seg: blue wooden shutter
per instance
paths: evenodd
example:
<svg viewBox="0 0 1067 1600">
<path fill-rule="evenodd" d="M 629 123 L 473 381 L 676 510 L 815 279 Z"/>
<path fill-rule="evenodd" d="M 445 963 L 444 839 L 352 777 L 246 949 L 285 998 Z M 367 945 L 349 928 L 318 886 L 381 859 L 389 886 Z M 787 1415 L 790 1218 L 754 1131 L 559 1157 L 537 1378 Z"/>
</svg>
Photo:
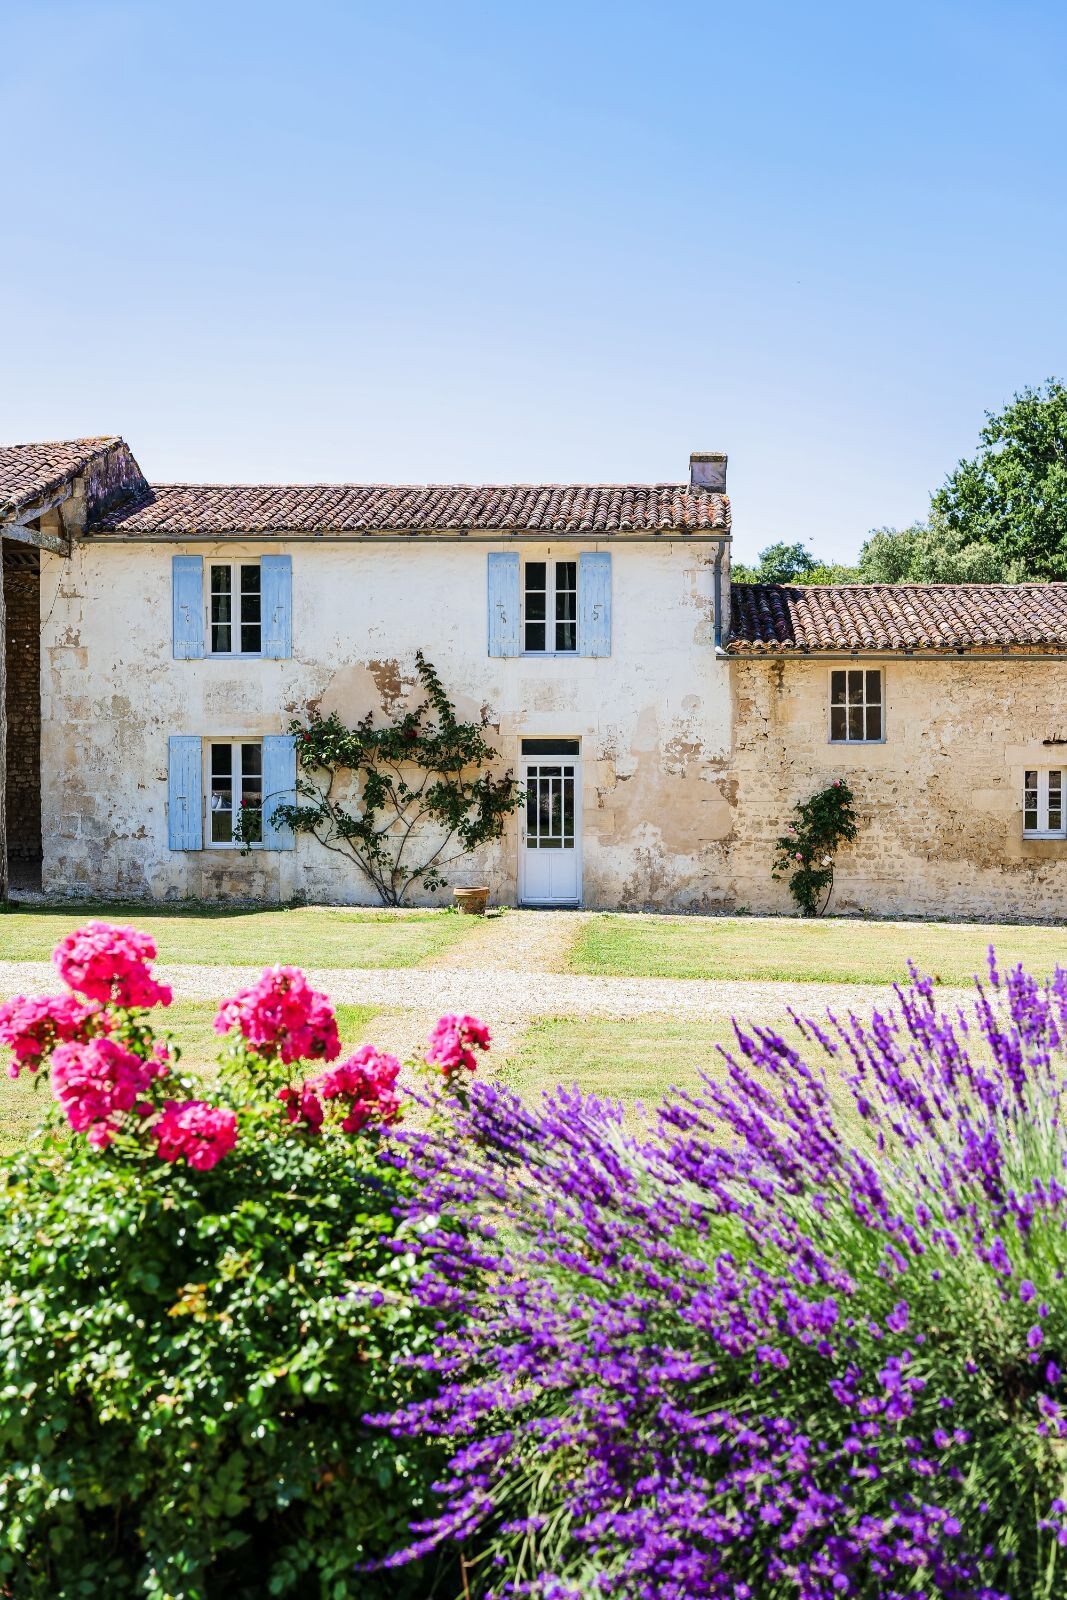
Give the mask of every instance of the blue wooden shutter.
<svg viewBox="0 0 1067 1600">
<path fill-rule="evenodd" d="M 508 657 L 519 655 L 520 563 L 518 552 L 489 553 L 488 560 L 488 651 L 490 656 Z"/>
<path fill-rule="evenodd" d="M 263 656 L 275 659 L 289 659 L 292 654 L 292 560 L 290 555 L 269 555 L 261 559 L 262 622 L 263 628 Z"/>
<path fill-rule="evenodd" d="M 200 737 L 195 735 L 176 735 L 169 738 L 168 784 L 168 843 L 171 850 L 202 850 L 202 746 Z"/>
<path fill-rule="evenodd" d="M 264 846 L 269 849 L 292 850 L 295 846 L 295 837 L 291 827 L 274 821 L 273 812 L 279 804 L 296 804 L 296 761 L 294 736 L 289 735 L 264 736 L 262 744 Z"/>
<path fill-rule="evenodd" d="M 204 656 L 204 621 L 203 560 L 200 556 L 176 555 L 172 558 L 172 645 L 174 659 L 196 659 Z"/>
<path fill-rule="evenodd" d="M 607 552 L 582 552 L 579 557 L 578 600 L 579 610 L 578 651 L 583 656 L 604 657 L 611 655 L 611 554 Z"/>
</svg>

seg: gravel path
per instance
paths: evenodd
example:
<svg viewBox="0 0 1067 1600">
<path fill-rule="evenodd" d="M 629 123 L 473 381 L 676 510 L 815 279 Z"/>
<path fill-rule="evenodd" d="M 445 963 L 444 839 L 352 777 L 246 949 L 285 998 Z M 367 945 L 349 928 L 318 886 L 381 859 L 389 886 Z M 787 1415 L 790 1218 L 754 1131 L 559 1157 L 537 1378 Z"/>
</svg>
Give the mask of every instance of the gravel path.
<svg viewBox="0 0 1067 1600">
<path fill-rule="evenodd" d="M 546 911 L 508 910 L 477 923 L 471 933 L 462 941 L 422 963 L 420 970 L 457 969 L 520 973 L 556 973 L 565 970 L 568 955 L 590 914 L 576 911 Z"/>
<path fill-rule="evenodd" d="M 629 1018 L 656 1015 L 715 1019 L 733 1016 L 780 1018 L 788 1009 L 821 1017 L 828 1007 L 842 1014 L 892 1002 L 892 989 L 882 985 L 753 981 L 590 977 L 558 973 L 441 966 L 415 969 L 331 969 L 308 972 L 309 979 L 334 1000 L 436 1016 L 446 1011 L 469 1011 L 496 1026 L 546 1016 L 591 1016 Z M 255 981 L 263 968 L 183 965 L 155 968 L 161 978 L 173 986 L 176 998 L 218 1000 Z M 0 962 L 0 994 L 56 992 L 58 984 L 50 962 Z M 939 992 L 945 1006 L 967 999 L 973 990 L 945 988 Z"/>
</svg>

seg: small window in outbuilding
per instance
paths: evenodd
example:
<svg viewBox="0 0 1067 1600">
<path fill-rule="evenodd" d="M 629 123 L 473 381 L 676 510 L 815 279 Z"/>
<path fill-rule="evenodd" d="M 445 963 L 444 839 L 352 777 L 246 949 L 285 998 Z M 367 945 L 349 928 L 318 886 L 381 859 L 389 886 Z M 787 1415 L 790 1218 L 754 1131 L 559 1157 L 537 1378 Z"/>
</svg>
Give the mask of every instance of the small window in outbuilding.
<svg viewBox="0 0 1067 1600">
<path fill-rule="evenodd" d="M 830 676 L 830 742 L 882 742 L 884 735 L 883 706 L 883 677 L 881 668 L 850 668 L 832 670 Z"/>
<path fill-rule="evenodd" d="M 1062 837 L 1066 835 L 1064 804 L 1065 785 L 1063 769 L 1029 769 L 1024 772 L 1023 806 L 1023 832 L 1026 837 Z"/>
</svg>

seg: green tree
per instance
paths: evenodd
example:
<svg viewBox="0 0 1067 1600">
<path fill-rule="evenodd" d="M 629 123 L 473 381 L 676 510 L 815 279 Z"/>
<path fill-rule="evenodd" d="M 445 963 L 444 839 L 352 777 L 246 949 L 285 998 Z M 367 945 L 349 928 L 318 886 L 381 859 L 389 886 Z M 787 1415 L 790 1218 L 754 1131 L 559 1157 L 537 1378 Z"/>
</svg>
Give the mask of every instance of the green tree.
<svg viewBox="0 0 1067 1600">
<path fill-rule="evenodd" d="M 1067 388 L 1052 378 L 1040 389 L 1023 389 L 999 416 L 988 412 L 976 456 L 961 461 L 932 499 L 932 509 L 951 533 L 961 535 L 965 548 L 986 544 L 996 550 L 1004 567 L 1034 579 L 1067 580 Z"/>
<path fill-rule="evenodd" d="M 988 540 L 973 540 L 960 530 L 950 527 L 939 513 L 933 511 L 927 523 L 916 523 L 905 529 L 883 528 L 872 530 L 861 550 L 857 567 L 857 577 L 865 583 L 980 583 L 1021 581 L 1029 575 L 1022 561 L 1008 558 L 1004 551 Z"/>
<path fill-rule="evenodd" d="M 739 582 L 783 583 L 807 582 L 807 576 L 819 563 L 800 541 L 792 544 L 777 541 L 760 552 L 755 566 L 751 567 L 739 563 L 732 568 L 732 580 Z"/>
</svg>

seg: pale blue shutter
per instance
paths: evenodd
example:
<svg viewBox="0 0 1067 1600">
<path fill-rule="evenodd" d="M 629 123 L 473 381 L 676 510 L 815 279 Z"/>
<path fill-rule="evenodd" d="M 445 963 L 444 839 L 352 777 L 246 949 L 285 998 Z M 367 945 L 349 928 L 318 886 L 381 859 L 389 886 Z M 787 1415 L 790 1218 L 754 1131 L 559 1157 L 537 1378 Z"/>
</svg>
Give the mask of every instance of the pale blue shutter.
<svg viewBox="0 0 1067 1600">
<path fill-rule="evenodd" d="M 517 551 L 488 554 L 488 652 L 490 656 L 508 657 L 519 655 L 520 561 Z"/>
<path fill-rule="evenodd" d="M 202 850 L 202 746 L 200 737 L 195 735 L 177 735 L 169 737 L 168 784 L 168 843 L 171 850 Z"/>
<path fill-rule="evenodd" d="M 289 555 L 264 556 L 261 561 L 261 575 L 263 642 L 263 656 L 275 659 L 289 659 L 292 654 L 292 561 Z"/>
<path fill-rule="evenodd" d="M 607 552 L 582 552 L 579 557 L 578 598 L 579 610 L 578 651 L 582 656 L 605 657 L 611 655 L 611 554 Z"/>
<path fill-rule="evenodd" d="M 295 835 L 289 826 L 274 822 L 273 813 L 278 804 L 296 804 L 296 766 L 295 741 L 292 735 L 264 736 L 262 743 L 264 846 L 269 849 L 290 850 L 295 847 Z"/>
<path fill-rule="evenodd" d="M 204 627 L 203 560 L 200 556 L 176 555 L 172 558 L 172 645 L 174 659 L 196 659 L 204 656 Z"/>
</svg>

